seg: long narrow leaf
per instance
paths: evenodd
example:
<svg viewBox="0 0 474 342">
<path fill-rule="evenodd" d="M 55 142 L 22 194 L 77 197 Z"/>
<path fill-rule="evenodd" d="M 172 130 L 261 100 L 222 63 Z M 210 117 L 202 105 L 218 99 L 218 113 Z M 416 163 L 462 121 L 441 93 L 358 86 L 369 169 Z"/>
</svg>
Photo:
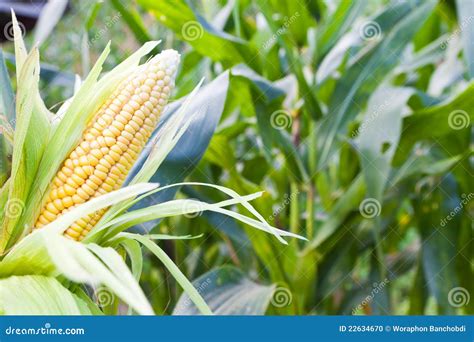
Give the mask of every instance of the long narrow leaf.
<svg viewBox="0 0 474 342">
<path fill-rule="evenodd" d="M 201 313 L 207 315 L 212 315 L 212 312 L 202 297 L 199 293 L 185 276 L 169 257 L 160 247 L 150 240 L 144 236 L 136 234 L 126 233 L 121 233 L 123 235 L 136 240 L 142 244 L 151 251 L 154 255 L 160 259 L 160 260 L 170 272 L 183 289 L 189 296 Z"/>
</svg>

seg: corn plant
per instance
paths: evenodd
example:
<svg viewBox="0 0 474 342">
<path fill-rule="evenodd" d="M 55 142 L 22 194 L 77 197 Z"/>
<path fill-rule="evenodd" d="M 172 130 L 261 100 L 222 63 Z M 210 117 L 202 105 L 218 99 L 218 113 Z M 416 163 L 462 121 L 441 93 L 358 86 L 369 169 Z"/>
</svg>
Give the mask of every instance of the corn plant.
<svg viewBox="0 0 474 342">
<path fill-rule="evenodd" d="M 166 48 L 180 51 L 181 60 L 174 93 L 178 100 L 167 105 L 158 125 L 122 184 L 135 186 L 139 182 L 159 183 L 161 187 L 120 204 L 104 204 L 105 214 L 88 213 L 69 222 L 70 232 L 90 248 L 113 248 L 130 267 L 135 278 L 141 273 L 140 284 L 155 313 L 200 314 L 203 305 L 194 305 L 196 294 L 181 290 L 186 277 L 215 314 L 454 314 L 473 313 L 472 254 L 472 191 L 473 21 L 473 3 L 467 0 L 281 1 L 192 1 L 113 0 L 82 6 L 82 2 L 71 2 L 71 11 L 59 23 L 52 39 L 45 39 L 44 29 L 36 31 L 34 40 L 42 41 L 41 80 L 45 102 L 52 105 L 68 97 L 61 94 L 81 86 L 71 73 L 59 69 L 92 71 L 88 56 L 99 54 L 111 38 L 120 49 L 113 49 L 104 65 L 116 65 L 137 47 L 153 39 L 163 39 Z M 228 187 L 240 193 L 266 192 L 252 202 L 259 214 L 279 229 L 308 237 L 308 241 L 290 241 L 285 247 L 271 235 L 248 227 L 268 228 L 261 219 L 248 222 L 246 206 L 206 210 L 206 203 L 228 203 Z M 116 313 L 117 297 L 108 285 L 83 285 L 59 275 L 60 284 L 84 300 L 83 291 L 102 306 L 102 312 Z M 10 177 L 13 130 L 4 125 L 0 159 L 0 182 Z M 41 211 L 54 216 L 66 196 L 54 192 L 53 186 L 44 192 L 53 196 L 37 205 L 30 221 L 33 228 Z M 52 186 L 64 163 L 83 138 L 87 120 L 79 120 L 83 125 L 67 153 L 63 149 L 55 170 L 48 170 L 46 187 Z M 0 106 L 12 127 L 16 125 L 11 91 L 2 82 Z M 26 134 L 31 162 L 47 127 L 33 115 L 38 132 Z M 157 167 L 139 181 L 131 181 L 152 163 Z M 204 76 L 210 82 L 187 97 Z M 145 166 L 152 150 L 161 155 Z M 164 132 L 181 132 L 182 124 L 189 127 L 181 136 Z M 145 258 L 137 248 L 146 241 Z M 153 247 L 149 238 L 158 240 L 160 250 Z M 89 233 L 88 229 L 93 219 L 100 220 Z M 67 104 L 53 117 L 62 118 Z M 10 64 L 15 58 L 8 52 L 4 54 Z M 52 120 L 50 131 L 63 120 Z M 80 111 L 94 116 L 95 109 Z M 18 245 L 26 238 L 19 234 Z M 0 67 L 0 77 L 7 78 Z"/>
<path fill-rule="evenodd" d="M 139 15 L 143 10 L 155 17 L 157 30 L 170 32 L 168 45 L 181 46 L 188 70 L 179 77 L 186 81 L 229 68 L 231 73 L 230 94 L 220 125 L 193 177 L 222 184 L 244 192 L 265 188 L 267 194 L 255 202 L 256 208 L 277 227 L 306 236 L 309 241 L 294 241 L 281 249 L 268 237 L 212 212 L 197 218 L 198 225 L 220 230 L 221 235 L 203 244 L 193 240 L 185 247 L 176 246 L 176 261 L 187 265 L 187 273 L 200 287 L 221 272 L 235 292 L 256 288 L 247 281 L 278 284 L 272 304 L 257 313 L 290 314 L 377 314 L 472 313 L 472 198 L 473 40 L 472 27 L 473 6 L 469 1 L 231 1 L 224 4 L 218 1 L 197 2 L 137 0 L 137 7 L 128 10 L 113 0 L 114 8 L 122 13 L 138 40 L 150 34 Z M 192 198 L 219 200 L 221 195 L 184 186 L 180 192 Z M 226 303 L 214 303 L 223 312 L 246 313 L 232 297 Z M 206 286 L 205 299 L 220 291 L 219 286 Z M 147 279 L 151 285 L 163 283 L 163 275 Z M 238 277 L 228 269 L 229 264 L 241 270 Z M 185 232 L 194 231 L 193 224 L 189 224 Z M 165 299 L 157 294 L 157 303 Z"/>
<path fill-rule="evenodd" d="M 153 314 L 154 310 L 139 285 L 143 262 L 141 246 L 145 247 L 161 261 L 188 295 L 202 314 L 213 313 L 202 297 L 167 254 L 156 244 L 154 240 L 189 239 L 194 237 L 159 234 L 137 234 L 126 230 L 143 222 L 184 214 L 206 211 L 219 212 L 271 234 L 282 243 L 286 243 L 283 237 L 299 237 L 293 233 L 271 227 L 249 202 L 261 196 L 261 191 L 243 197 L 228 188 L 204 183 L 169 184 L 165 186 L 149 182 L 167 156 L 186 132 L 196 113 L 190 111 L 190 103 L 199 93 L 201 82 L 182 102 L 179 108 L 154 132 L 173 89 L 180 56 L 175 50 L 165 50 L 140 65 L 140 60 L 154 50 L 159 42 L 147 42 L 133 54 L 100 78 L 103 65 L 111 49 L 108 44 L 85 79 L 76 81 L 74 95 L 60 106 L 54 114 L 44 104 L 38 89 L 40 73 L 39 52 L 37 46 L 27 52 L 16 17 L 12 14 L 14 36 L 17 90 L 14 107 L 4 105 L 2 150 L 7 157 L 2 166 L 4 173 L 0 195 L 1 220 L 0 241 L 0 311 L 4 314 L 104 314 L 125 313 Z M 226 194 L 229 198 L 217 203 L 180 199 L 166 201 L 134 209 L 142 200 L 168 189 L 182 185 L 206 187 Z M 238 204 L 244 206 L 255 218 L 225 209 Z M 2 90 L 10 87 L 6 71 L 2 69 Z M 12 92 L 2 91 L 2 103 L 12 103 L 13 99 L 3 95 Z"/>
</svg>

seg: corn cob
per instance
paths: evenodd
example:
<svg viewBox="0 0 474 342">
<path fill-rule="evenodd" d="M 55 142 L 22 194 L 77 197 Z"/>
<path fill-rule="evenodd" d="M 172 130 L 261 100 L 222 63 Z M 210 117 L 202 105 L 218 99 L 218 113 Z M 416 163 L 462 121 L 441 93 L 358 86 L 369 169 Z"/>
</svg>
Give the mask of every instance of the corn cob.
<svg viewBox="0 0 474 342">
<path fill-rule="evenodd" d="M 122 82 L 97 112 L 85 130 L 80 142 L 67 158 L 53 180 L 50 192 L 36 222 L 35 227 L 39 228 L 53 221 L 58 217 L 76 206 L 93 198 L 120 188 L 134 163 L 154 130 L 174 85 L 174 79 L 180 55 L 174 50 L 165 50 L 140 67 Z M 76 221 L 65 231 L 65 235 L 75 240 L 81 241 L 103 215 L 106 208 Z"/>
</svg>

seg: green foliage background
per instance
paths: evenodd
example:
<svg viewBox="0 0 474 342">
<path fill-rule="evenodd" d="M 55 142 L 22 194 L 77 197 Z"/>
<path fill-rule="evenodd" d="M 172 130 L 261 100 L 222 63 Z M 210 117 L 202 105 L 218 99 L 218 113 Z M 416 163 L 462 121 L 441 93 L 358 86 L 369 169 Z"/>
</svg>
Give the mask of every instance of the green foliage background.
<svg viewBox="0 0 474 342">
<path fill-rule="evenodd" d="M 209 82 L 230 69 L 230 85 L 224 111 L 206 153 L 187 179 L 193 181 L 221 184 L 244 194 L 265 190 L 264 196 L 255 201 L 255 207 L 274 226 L 305 236 L 309 241 L 290 240 L 283 246 L 272 236 L 252 229 L 216 213 L 165 220 L 153 228 L 155 232 L 177 235 L 205 235 L 194 240 L 167 240 L 162 246 L 197 288 L 215 312 L 233 314 L 473 314 L 473 214 L 472 121 L 474 114 L 474 4 L 468 0 L 350 1 L 297 0 L 173 1 L 139 0 L 135 2 L 113 0 L 101 2 L 72 1 L 68 11 L 42 45 L 42 85 L 47 104 L 52 107 L 71 94 L 75 74 L 84 75 L 110 39 L 113 51 L 107 63 L 114 65 L 146 41 L 162 39 L 161 48 L 175 48 L 183 55 L 174 98 L 187 94 L 204 76 Z M 175 280 L 151 257 L 146 262 L 141 281 L 156 313 L 194 313 L 195 308 L 182 297 Z M 216 202 L 226 200 L 214 192 L 196 187 L 183 187 L 177 195 Z M 13 49 L 8 43 L 3 47 L 7 54 Z M 176 165 L 176 173 L 185 172 Z"/>
</svg>

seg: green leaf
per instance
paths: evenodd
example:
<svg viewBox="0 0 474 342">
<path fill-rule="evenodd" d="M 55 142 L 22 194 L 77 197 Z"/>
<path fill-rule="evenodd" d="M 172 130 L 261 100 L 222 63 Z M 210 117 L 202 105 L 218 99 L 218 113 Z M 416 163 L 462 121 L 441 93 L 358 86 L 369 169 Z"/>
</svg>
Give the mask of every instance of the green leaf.
<svg viewBox="0 0 474 342">
<path fill-rule="evenodd" d="M 42 230 L 50 229 L 52 231 L 62 233 L 72 224 L 79 219 L 95 212 L 103 208 L 106 208 L 112 205 L 120 203 L 144 193 L 149 193 L 157 188 L 159 184 L 145 183 L 140 183 L 121 188 L 105 194 L 93 198 L 75 207 L 66 213 L 60 216 L 50 223 L 42 228 Z"/>
<path fill-rule="evenodd" d="M 133 240 L 128 239 L 124 239 L 120 241 L 120 245 L 126 250 L 127 254 L 130 259 L 131 263 L 131 269 L 134 276 L 137 281 L 139 281 L 142 273 L 143 265 L 143 257 L 141 249 L 139 243 Z"/>
<path fill-rule="evenodd" d="M 394 159 L 394 164 L 399 165 L 409 154 L 415 142 L 430 139 L 436 139 L 447 135 L 451 133 L 459 133 L 470 128 L 470 124 L 474 119 L 474 86 L 474 82 L 471 82 L 462 92 L 453 98 L 438 105 L 421 110 L 410 115 L 404 118 L 401 138 Z"/>
<path fill-rule="evenodd" d="M 456 7 L 458 15 L 460 28 L 459 29 L 463 40 L 464 48 L 464 58 L 468 66 L 469 73 L 471 80 L 474 76 L 474 47 L 473 43 L 474 39 L 474 26 L 472 22 L 474 15 L 474 3 L 469 0 L 456 0 Z"/>
<path fill-rule="evenodd" d="M 244 61 L 252 61 L 257 52 L 255 48 L 244 41 L 225 32 L 215 28 L 202 17 L 194 12 L 183 0 L 157 2 L 152 0 L 138 0 L 140 5 L 154 14 L 157 20 L 170 29 L 181 39 L 187 42 L 197 51 L 204 56 L 208 56 L 214 61 L 219 61 L 224 63 L 228 67 Z"/>
<path fill-rule="evenodd" d="M 401 132 L 402 116 L 403 111 L 409 98 L 413 94 L 413 90 L 409 88 L 398 88 L 381 86 L 369 99 L 368 107 L 362 123 L 359 129 L 359 135 L 356 140 L 362 169 L 367 186 L 367 195 L 381 202 L 384 191 L 390 171 L 390 166 L 392 158 L 396 150 Z"/>
<path fill-rule="evenodd" d="M 385 256 L 377 253 L 377 247 L 376 245 L 373 252 L 372 250 L 370 261 L 370 269 L 369 280 L 372 284 L 388 284 L 389 280 L 387 277 L 388 273 L 385 268 L 385 264 L 381 264 L 380 258 Z M 373 301 L 370 305 L 375 315 L 390 315 L 391 313 L 389 289 L 389 286 L 384 286 L 378 291 L 373 296 Z M 379 287 L 378 285 L 374 286 Z"/>
<path fill-rule="evenodd" d="M 296 51 L 294 42 L 286 35 L 279 34 L 280 27 L 273 17 L 273 9 L 267 1 L 258 1 L 258 4 L 269 25 L 281 46 L 285 49 L 285 55 L 289 67 L 295 76 L 298 82 L 299 92 L 304 100 L 304 105 L 306 109 L 306 114 L 314 120 L 320 119 L 322 117 L 323 113 L 315 93 L 311 88 L 311 83 L 307 81 L 303 71 L 303 63 L 299 57 L 299 53 Z M 299 16 L 300 12 L 296 11 L 293 15 Z M 303 4 L 301 10 L 306 7 Z"/>
<path fill-rule="evenodd" d="M 389 32 L 379 41 L 374 49 L 350 67 L 339 81 L 329 104 L 328 112 L 331 113 L 323 122 L 318 132 L 318 167 L 324 167 L 330 158 L 336 146 L 335 141 L 338 135 L 345 129 L 348 122 L 354 117 L 358 110 L 365 102 L 369 95 L 381 82 L 384 76 L 395 67 L 403 51 L 421 25 L 431 12 L 436 2 L 428 1 L 418 6 L 413 3 L 405 4 L 412 8 L 404 9 L 408 13 L 397 21 Z M 354 101 L 359 106 L 353 106 Z"/>
<path fill-rule="evenodd" d="M 224 169 L 229 170 L 234 170 L 236 163 L 234 153 L 228 140 L 224 135 L 215 134 L 212 139 L 206 152 L 204 158 L 209 162 L 219 166 Z"/>
<path fill-rule="evenodd" d="M 27 167 L 27 161 L 25 152 L 27 149 L 25 142 L 27 138 L 28 128 L 32 115 L 34 104 L 34 96 L 31 96 L 30 91 L 39 80 L 39 61 L 38 50 L 34 49 L 28 56 L 21 70 L 21 74 L 19 77 L 19 81 L 16 109 L 17 118 L 16 127 L 14 134 L 14 141 L 12 161 L 12 173 L 8 198 L 7 205 L 16 206 L 19 212 L 13 215 L 9 215 L 4 213 L 0 238 L 0 250 L 4 251 L 8 244 L 18 236 L 22 232 L 23 228 L 15 229 L 15 226 L 23 212 L 30 183 L 28 178 Z M 9 213 L 8 207 L 6 213 Z"/>
<path fill-rule="evenodd" d="M 307 40 L 307 28 L 316 26 L 314 15 L 311 11 L 310 3 L 305 1 L 292 1 L 266 0 L 274 14 L 273 21 L 277 21 L 283 27 L 287 30 L 284 34 L 288 35 L 293 45 L 301 45 Z M 259 5 L 261 4 L 257 1 Z"/>
<path fill-rule="evenodd" d="M 271 113 L 263 104 L 257 102 L 256 114 L 259 133 L 265 147 L 265 156 L 270 163 L 273 161 L 274 156 L 272 156 L 270 152 L 275 146 L 279 148 L 287 160 L 287 166 L 291 171 L 289 173 L 290 177 L 300 181 L 300 180 L 307 181 L 309 177 L 307 168 L 302 159 L 301 155 L 291 140 L 291 136 L 285 130 L 274 128 L 274 121 L 281 117 L 283 123 L 291 123 L 290 115 L 287 111 L 281 110 L 273 111 L 274 118 Z"/>
<path fill-rule="evenodd" d="M 443 60 L 436 67 L 429 80 L 427 93 L 433 96 L 438 97 L 459 82 L 465 72 L 465 67 L 458 57 L 461 47 L 459 40 L 455 39 L 450 41 L 446 49 L 446 53 Z"/>
<path fill-rule="evenodd" d="M 85 302 L 86 308 L 82 309 L 81 312 L 82 315 L 88 315 L 87 311 L 91 312 L 88 314 L 97 315 L 104 315 L 104 314 L 99 308 L 96 303 L 92 301 L 92 300 L 88 295 L 81 287 L 82 286 L 76 286 L 72 285 L 70 289 L 76 296 L 84 302 Z"/>
<path fill-rule="evenodd" d="M 287 92 L 287 90 L 275 83 L 270 81 L 258 74 L 254 71 L 244 64 L 239 64 L 231 69 L 232 76 L 237 76 L 242 77 L 252 82 L 253 85 L 260 91 L 260 95 L 266 99 L 269 102 L 282 96 Z"/>
<path fill-rule="evenodd" d="M 332 15 L 325 20 L 318 32 L 317 52 L 319 59 L 325 55 L 336 43 L 346 31 L 350 29 L 351 26 L 362 10 L 366 6 L 365 1 L 357 0 L 352 1 L 340 1 L 336 10 Z"/>
<path fill-rule="evenodd" d="M 345 228 L 341 224 L 353 209 L 357 208 L 364 197 L 366 186 L 363 178 L 360 174 L 353 182 L 347 190 L 334 205 L 328 216 L 322 225 L 316 229 L 316 235 L 305 248 L 302 253 L 306 255 L 319 246 L 338 230 Z"/>
<path fill-rule="evenodd" d="M 152 40 L 149 35 L 141 18 L 137 10 L 131 6 L 124 6 L 121 0 L 112 0 L 111 3 L 124 19 L 128 26 L 130 28 L 138 42 L 142 43 L 146 43 L 148 41 Z"/>
<path fill-rule="evenodd" d="M 97 16 L 98 15 L 101 8 L 102 8 L 103 2 L 101 1 L 96 1 L 90 8 L 85 21 L 85 27 L 87 31 L 91 30 L 93 26 Z"/>
<path fill-rule="evenodd" d="M 424 276 L 423 267 L 420 261 L 417 264 L 415 276 L 410 292 L 410 306 L 408 314 L 411 315 L 423 315 L 426 304 L 427 298 L 427 291 L 425 291 L 424 286 L 426 282 Z"/>
<path fill-rule="evenodd" d="M 14 276 L 0 280 L 0 312 L 5 315 L 70 315 L 91 314 L 86 305 L 82 300 L 60 284 L 54 277 L 33 276 Z"/>
<path fill-rule="evenodd" d="M 212 21 L 212 25 L 216 28 L 222 30 L 223 30 L 225 26 L 229 19 L 232 12 L 236 7 L 235 4 L 235 0 L 231 0 L 223 7 L 219 11 L 214 17 Z"/>
<path fill-rule="evenodd" d="M 199 89 L 197 93 L 189 99 L 190 103 L 185 106 L 184 100 L 177 101 L 168 107 L 162 119 L 164 123 L 178 113 L 183 110 L 188 119 L 193 112 L 194 114 L 187 130 L 180 139 L 176 145 L 166 157 L 159 169 L 150 180 L 165 185 L 182 182 L 185 178 L 194 168 L 198 164 L 207 148 L 221 117 L 226 103 L 229 86 L 229 72 L 224 72 L 208 84 Z M 175 195 L 168 193 L 165 197 L 153 198 L 153 203 L 159 202 L 166 198 L 170 198 Z M 159 126 L 153 134 L 153 138 L 160 134 L 161 126 Z M 141 158 L 147 153 L 145 151 Z"/>
<path fill-rule="evenodd" d="M 181 116 L 183 121 L 189 126 L 171 150 L 163 161 L 158 170 L 154 169 L 150 181 L 159 183 L 163 186 L 181 182 L 187 177 L 198 164 L 206 150 L 224 110 L 229 86 L 229 72 L 224 72 L 208 84 L 185 98 L 171 104 L 167 107 L 160 124 L 153 134 L 151 140 L 153 141 L 164 132 L 167 123 Z M 174 197 L 180 187 L 176 187 L 155 194 L 143 200 L 136 208 L 169 200 Z M 145 149 L 142 153 L 129 174 L 129 179 L 135 177 L 150 154 L 150 149 Z M 163 145 L 159 144 L 159 150 L 163 153 Z M 144 225 L 151 230 L 152 224 Z"/>
<path fill-rule="evenodd" d="M 448 172 L 449 170 L 461 160 L 461 156 L 457 156 L 440 160 L 435 159 L 431 156 L 418 156 L 414 155 L 409 157 L 401 167 L 393 171 L 389 179 L 389 183 L 394 186 L 398 183 L 412 176 L 429 175 L 435 175 Z"/>
<path fill-rule="evenodd" d="M 320 303 L 334 292 L 336 287 L 339 287 L 343 283 L 354 267 L 357 260 L 357 255 L 359 251 L 357 249 L 357 238 L 350 234 L 343 234 L 335 243 L 332 249 L 328 252 L 323 254 L 324 258 L 318 265 L 317 292 L 316 296 L 318 302 Z M 350 298 L 354 300 L 355 307 L 359 298 Z"/>
<path fill-rule="evenodd" d="M 397 67 L 394 72 L 397 73 L 405 73 L 412 72 L 418 69 L 428 65 L 436 65 L 442 61 L 445 55 L 446 51 L 442 48 L 446 46 L 446 42 L 449 37 L 448 35 L 443 35 L 429 44 L 424 47 L 411 56 L 409 56 L 400 63 Z"/>
<path fill-rule="evenodd" d="M 83 241 L 96 241 L 102 238 L 106 239 L 114 236 L 125 229 L 137 224 L 160 218 L 186 214 L 199 212 L 208 210 L 229 216 L 253 227 L 271 234 L 284 244 L 288 243 L 282 237 L 292 237 L 305 240 L 301 236 L 270 226 L 267 221 L 263 218 L 249 202 L 254 199 L 261 196 L 261 192 L 245 196 L 241 196 L 232 190 L 218 185 L 202 183 L 186 183 L 180 183 L 157 189 L 158 192 L 174 186 L 189 185 L 197 185 L 209 187 L 216 189 L 228 195 L 231 199 L 212 204 L 194 200 L 174 200 L 143 208 L 128 212 L 113 219 L 104 220 L 103 223 L 99 222 Z M 240 204 L 255 216 L 258 220 L 246 216 L 223 208 L 223 207 Z M 88 202 L 79 207 L 87 206 Z M 65 221 L 70 224 L 75 221 Z M 63 219 L 61 217 L 54 222 Z M 97 205 L 93 202 L 92 206 Z M 61 227 L 64 227 L 63 222 Z M 102 236 L 105 232 L 105 237 Z"/>
<path fill-rule="evenodd" d="M 211 226 L 214 227 L 225 234 L 233 241 L 244 249 L 249 247 L 250 242 L 246 234 L 242 228 L 237 222 L 239 222 L 225 215 L 213 212 L 207 211 L 203 212 L 201 216 L 208 221 Z M 197 199 L 203 202 L 211 202 L 210 198 L 206 195 L 204 191 L 198 191 L 193 188 L 188 186 L 184 186 L 181 190 L 188 198 L 192 198 Z"/>
<path fill-rule="evenodd" d="M 131 239 L 134 239 L 144 245 L 148 249 L 157 257 L 160 259 L 176 280 L 182 287 L 184 291 L 188 294 L 193 302 L 202 314 L 208 315 L 212 315 L 212 310 L 208 306 L 198 291 L 193 286 L 185 276 L 176 265 L 162 249 L 148 238 L 137 234 L 121 233 L 121 236 L 125 236 Z"/>
<path fill-rule="evenodd" d="M 60 86 L 70 88 L 74 87 L 75 76 L 73 73 L 61 70 L 56 66 L 48 63 L 42 62 L 41 67 L 40 79 L 44 82 L 52 86 Z M 14 55 L 8 52 L 4 52 L 5 60 L 9 63 L 16 64 L 16 59 Z"/>
<path fill-rule="evenodd" d="M 128 58 L 117 66 L 98 81 L 97 80 L 102 69 L 103 64 L 110 50 L 110 44 L 106 47 L 77 93 L 73 97 L 70 104 L 65 111 L 64 116 L 52 134 L 51 138 L 39 165 L 28 199 L 25 204 L 25 213 L 17 224 L 25 235 L 41 209 L 45 194 L 49 188 L 52 180 L 59 167 L 73 147 L 78 143 L 87 123 L 109 94 L 113 91 L 116 84 L 129 75 L 139 63 L 140 59 L 154 48 L 159 42 L 148 42 Z M 31 140 L 37 136 L 30 135 Z"/>
<path fill-rule="evenodd" d="M 35 26 L 34 41 L 39 45 L 43 43 L 46 39 L 50 35 L 54 28 L 61 18 L 68 4 L 68 1 L 58 0 L 49 0 L 44 6 L 41 10 L 38 20 Z"/>
<path fill-rule="evenodd" d="M 365 55 L 377 48 L 379 41 L 377 41 L 379 36 L 384 36 L 405 16 L 410 12 L 415 5 L 420 3 L 420 1 L 413 1 L 411 2 L 393 2 L 378 13 L 367 20 L 360 23 L 349 32 L 341 37 L 341 38 L 324 57 L 318 68 L 316 75 L 316 79 L 319 84 L 324 83 L 330 75 L 335 74 L 335 72 L 344 60 L 346 53 L 350 56 L 348 63 L 350 66 L 364 58 Z M 375 42 L 365 47 L 369 51 L 364 51 L 364 42 L 367 38 Z M 349 3 L 356 4 L 355 0 L 351 2 L 342 2 L 343 10 Z M 327 23 L 332 27 L 333 21 Z M 364 36 L 366 30 L 368 37 Z"/>
<path fill-rule="evenodd" d="M 3 55 L 2 49 L 0 49 L 0 114 L 3 118 L 0 122 L 5 121 L 13 128 L 15 125 L 15 100 L 8 72 L 6 68 L 5 61 Z M 8 160 L 9 148 L 8 143 L 3 131 L 5 128 L 2 127 L 2 131 L 0 133 L 0 186 L 3 186 L 8 176 L 9 170 Z"/>
<path fill-rule="evenodd" d="M 12 10 L 12 17 L 14 36 L 15 53 L 17 80 L 18 87 L 17 92 L 16 126 L 13 150 L 13 159 L 17 158 L 21 165 L 21 170 L 18 178 L 16 178 L 18 170 L 13 170 L 15 162 L 13 162 L 12 171 L 14 174 L 12 184 L 12 190 L 18 193 L 14 197 L 10 192 L 9 202 L 21 203 L 21 209 L 25 208 L 29 191 L 35 179 L 36 173 L 47 142 L 49 140 L 50 126 L 49 120 L 50 114 L 43 102 L 40 96 L 39 89 L 39 77 L 31 74 L 31 71 L 26 70 L 30 63 L 35 63 L 36 73 L 39 75 L 40 72 L 38 48 L 34 48 L 28 56 L 22 36 L 22 32 L 16 18 Z M 18 214 L 13 220 L 6 220 L 5 228 L 11 235 L 12 242 L 22 233 L 23 227 L 19 226 L 15 227 L 16 222 L 20 220 Z M 27 101 L 24 103 L 17 103 L 23 101 L 22 96 L 27 96 Z M 23 94 L 25 92 L 24 85 L 27 84 L 27 95 Z M 21 196 L 17 196 L 20 188 L 23 193 Z M 6 244 L 11 241 L 5 241 Z"/>
<path fill-rule="evenodd" d="M 415 216 L 418 220 L 421 237 L 421 253 L 424 276 L 424 286 L 429 289 L 430 294 L 436 298 L 439 314 L 455 314 L 456 310 L 450 291 L 459 285 L 455 270 L 455 258 L 458 253 L 456 249 L 457 239 L 460 229 L 460 213 L 463 209 L 460 198 L 457 193 L 456 185 L 452 176 L 447 176 L 434 188 L 423 188 L 421 194 L 415 201 Z"/>
<path fill-rule="evenodd" d="M 194 286 L 208 304 L 215 315 L 264 315 L 266 311 L 275 290 L 275 286 L 267 286 L 258 284 L 249 279 L 238 269 L 234 267 L 225 266 L 209 271 L 192 282 Z M 199 312 L 186 293 L 183 293 L 173 311 L 173 315 L 197 315 Z"/>
<path fill-rule="evenodd" d="M 121 257 L 114 249 L 101 247 L 93 244 L 85 244 L 71 240 L 50 230 L 42 229 L 26 237 L 18 244 L 14 248 L 1 263 L 1 271 L 2 275 L 42 274 L 54 276 L 61 275 L 75 282 L 93 285 L 103 284 L 131 307 L 139 313 L 148 315 L 154 313 L 138 284 Z M 34 263 L 30 265 L 27 261 L 33 259 Z"/>
<path fill-rule="evenodd" d="M 137 184 L 95 198 L 76 207 L 41 229 L 35 230 L 16 244 L 0 263 L 0 276 L 4 277 L 13 275 L 38 274 L 55 276 L 62 275 L 75 282 L 82 283 L 87 283 L 91 285 L 103 284 L 137 312 L 141 314 L 153 314 L 152 309 L 137 282 L 118 253 L 110 247 L 105 248 L 95 244 L 86 244 L 74 241 L 63 236 L 62 233 L 75 221 L 100 209 L 125 200 L 147 191 L 153 190 L 156 186 L 151 184 Z"/>
<path fill-rule="evenodd" d="M 0 101 L 0 112 L 2 116 L 3 114 L 14 129 L 16 120 L 15 109 L 15 99 L 9 75 L 6 66 L 4 58 L 2 49 L 0 49 L 0 82 L 1 86 Z"/>
<path fill-rule="evenodd" d="M 157 186 L 151 185 L 138 184 L 117 190 L 93 199 L 78 206 L 41 229 L 35 230 L 16 244 L 0 262 L 0 276 L 32 274 L 55 275 L 57 270 L 48 253 L 45 247 L 45 241 L 50 233 L 61 234 L 74 222 L 80 218 L 90 214 L 96 211 L 153 189 Z"/>
</svg>

